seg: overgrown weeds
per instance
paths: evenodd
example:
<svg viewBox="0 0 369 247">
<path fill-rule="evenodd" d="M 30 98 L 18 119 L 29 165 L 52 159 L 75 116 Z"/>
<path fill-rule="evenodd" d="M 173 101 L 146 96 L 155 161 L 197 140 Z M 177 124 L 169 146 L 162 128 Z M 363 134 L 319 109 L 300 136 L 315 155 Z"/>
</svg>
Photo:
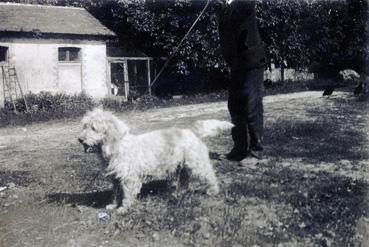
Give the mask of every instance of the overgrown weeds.
<svg viewBox="0 0 369 247">
<path fill-rule="evenodd" d="M 0 109 L 0 126 L 13 125 L 20 125 L 29 124 L 29 123 L 46 121 L 55 119 L 72 118 L 78 117 L 84 114 L 88 110 L 92 109 L 95 104 L 93 99 L 89 96 L 85 94 L 80 94 L 70 95 L 62 93 L 53 94 L 49 92 L 41 92 L 37 94 L 30 93 L 25 96 L 27 102 L 30 109 L 26 111 L 25 102 L 21 99 L 16 100 L 15 104 L 17 109 L 16 113 L 9 101 L 5 104 L 6 108 Z"/>
<path fill-rule="evenodd" d="M 123 98 L 104 98 L 100 100 L 95 100 L 91 97 L 85 94 L 70 95 L 62 93 L 53 94 L 49 92 L 41 92 L 37 94 L 30 93 L 25 96 L 27 102 L 31 110 L 27 111 L 23 100 L 19 99 L 15 102 L 16 106 L 17 112 L 14 111 L 10 102 L 5 103 L 6 108 L 0 109 L 0 127 L 11 125 L 23 125 L 37 122 L 41 122 L 58 119 L 67 119 L 79 117 L 94 107 L 101 106 L 106 109 L 118 112 L 123 112 L 135 110 L 143 111 L 156 108 L 193 104 L 225 100 L 228 97 L 226 91 L 222 91 L 203 95 L 202 94 L 187 96 L 182 96 L 177 99 L 169 98 L 160 98 L 155 96 L 145 95 L 125 101 Z"/>
</svg>

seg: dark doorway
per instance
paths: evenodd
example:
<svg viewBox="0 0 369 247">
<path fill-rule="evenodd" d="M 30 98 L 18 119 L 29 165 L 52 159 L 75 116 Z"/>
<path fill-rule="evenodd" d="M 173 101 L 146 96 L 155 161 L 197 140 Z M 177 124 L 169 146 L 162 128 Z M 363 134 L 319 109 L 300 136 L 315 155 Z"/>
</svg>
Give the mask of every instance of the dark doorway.
<svg viewBox="0 0 369 247">
<path fill-rule="evenodd" d="M 6 62 L 8 59 L 8 47 L 0 46 L 0 62 Z"/>
<path fill-rule="evenodd" d="M 115 96 L 126 96 L 124 78 L 124 64 L 123 62 L 121 63 L 112 63 L 110 64 L 111 74 L 111 94 Z"/>
<path fill-rule="evenodd" d="M 145 60 L 128 60 L 128 74 L 130 86 L 130 90 L 132 93 L 136 93 L 140 95 L 142 95 L 148 93 L 148 74 L 147 69 L 148 71 L 147 65 L 147 61 Z"/>
</svg>

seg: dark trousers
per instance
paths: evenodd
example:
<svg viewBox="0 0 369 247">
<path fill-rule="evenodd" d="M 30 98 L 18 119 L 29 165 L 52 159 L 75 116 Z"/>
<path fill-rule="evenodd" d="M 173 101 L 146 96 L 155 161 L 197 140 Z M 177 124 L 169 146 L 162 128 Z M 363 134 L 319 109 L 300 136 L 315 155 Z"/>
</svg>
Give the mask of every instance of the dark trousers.
<svg viewBox="0 0 369 247">
<path fill-rule="evenodd" d="M 263 76 L 264 72 L 264 68 L 259 68 L 247 71 L 232 71 L 231 78 L 231 83 L 229 90 L 228 108 L 231 116 L 232 122 L 235 126 L 232 130 L 232 136 L 234 143 L 234 149 L 243 152 L 247 152 L 249 148 L 252 150 L 262 150 L 261 143 L 263 132 L 263 103 L 262 101 L 264 94 Z"/>
</svg>

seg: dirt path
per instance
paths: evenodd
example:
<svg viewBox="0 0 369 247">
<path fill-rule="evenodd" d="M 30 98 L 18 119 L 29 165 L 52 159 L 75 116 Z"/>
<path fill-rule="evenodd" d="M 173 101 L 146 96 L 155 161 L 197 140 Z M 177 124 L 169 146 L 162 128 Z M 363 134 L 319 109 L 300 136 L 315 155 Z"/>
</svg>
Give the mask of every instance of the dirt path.
<svg viewBox="0 0 369 247">
<path fill-rule="evenodd" d="M 79 120 L 61 121 L 55 121 L 43 123 L 38 123 L 23 127 L 18 127 L 0 128 L 0 167 L 8 169 L 19 169 L 14 164 L 25 162 L 28 158 L 27 154 L 32 154 L 33 152 L 52 149 L 62 149 L 68 144 L 76 143 L 76 137 L 80 130 Z M 187 127 L 189 123 L 198 119 L 217 118 L 222 118 L 227 119 L 228 115 L 226 102 L 221 102 L 217 103 L 207 103 L 158 109 L 142 112 L 131 112 L 118 115 L 128 123 L 131 128 L 133 133 L 138 133 L 154 129 L 172 126 Z M 303 98 L 308 98 L 312 99 L 321 97 L 321 92 L 305 92 L 293 94 L 264 97 L 265 105 Z M 13 162 L 8 163 L 9 155 L 13 156 Z M 16 155 L 12 152 L 16 150 Z"/>
<path fill-rule="evenodd" d="M 135 209 L 125 217 L 112 216 L 109 221 L 98 221 L 95 216 L 102 210 L 102 201 L 106 202 L 108 194 L 103 191 L 111 186 L 102 175 L 91 181 L 98 171 L 99 161 L 93 156 L 84 154 L 76 139 L 80 129 L 79 120 L 49 122 L 22 127 L 0 128 L 0 187 L 7 186 L 6 190 L 0 193 L 0 246 L 121 246 L 123 242 L 127 246 L 265 246 L 344 246 L 351 245 L 364 246 L 369 242 L 368 237 L 369 132 L 369 114 L 366 103 L 358 102 L 348 94 L 337 93 L 328 98 L 321 97 L 322 92 L 305 92 L 293 94 L 265 97 L 265 137 L 266 159 L 258 164 L 246 162 L 239 164 L 217 159 L 212 160 L 223 189 L 217 198 L 208 198 L 196 193 L 177 201 L 159 190 L 151 196 L 143 196 Z M 130 125 L 134 134 L 171 126 L 187 127 L 198 119 L 229 119 L 226 102 L 219 102 L 151 110 L 146 112 L 133 112 L 118 115 Z M 218 154 L 226 153 L 232 146 L 229 133 L 205 140 L 211 152 Z M 62 200 L 50 203 L 47 198 L 51 195 L 64 196 Z"/>
<path fill-rule="evenodd" d="M 133 131 L 138 131 L 142 128 L 147 129 L 146 125 L 165 124 L 176 124 L 184 119 L 213 118 L 220 115 L 224 118 L 228 117 L 226 102 L 219 102 L 215 103 L 208 103 L 173 107 L 157 109 L 143 112 L 131 112 L 117 115 L 129 123 Z M 20 144 L 19 141 L 24 142 L 24 139 L 32 138 L 42 143 L 44 139 L 48 142 L 55 136 L 66 134 L 69 138 L 71 133 L 76 133 L 80 127 L 79 124 L 79 120 L 71 120 L 69 121 L 54 121 L 43 123 L 38 123 L 23 127 L 18 127 L 0 128 L 0 150 L 5 149 L 16 142 L 16 144 Z M 264 103 L 268 106 L 270 104 L 303 98 L 308 98 L 312 100 L 321 97 L 321 92 L 302 92 L 285 95 L 268 96 L 264 98 Z"/>
</svg>

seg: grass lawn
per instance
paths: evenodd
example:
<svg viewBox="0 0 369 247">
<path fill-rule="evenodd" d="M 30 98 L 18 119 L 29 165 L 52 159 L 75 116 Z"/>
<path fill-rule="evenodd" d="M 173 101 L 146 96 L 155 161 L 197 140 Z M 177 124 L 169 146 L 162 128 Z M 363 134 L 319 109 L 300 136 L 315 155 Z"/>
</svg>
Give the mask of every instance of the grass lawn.
<svg viewBox="0 0 369 247">
<path fill-rule="evenodd" d="M 239 163 L 217 158 L 231 149 L 232 143 L 229 132 L 205 140 L 211 152 L 212 161 L 221 185 L 221 193 L 215 197 L 207 197 L 195 179 L 192 184 L 194 189 L 183 193 L 179 198 L 172 195 L 171 190 L 164 182 L 146 185 L 143 189 L 136 206 L 125 216 L 111 214 L 109 220 L 101 220 L 96 216 L 103 211 L 111 193 L 110 184 L 99 169 L 99 160 L 93 155 L 84 153 L 76 138 L 81 128 L 78 120 L 56 121 L 20 127 L 0 128 L 0 187 L 7 186 L 0 194 L 0 246 L 279 246 L 365 246 L 369 241 L 368 189 L 369 175 L 369 123 L 368 102 L 359 102 L 346 93 L 336 93 L 330 98 L 321 98 L 321 92 L 287 94 L 265 97 L 265 159 L 259 163 L 244 161 Z M 218 102 L 118 114 L 131 126 L 133 134 L 170 126 L 185 127 L 190 125 L 197 119 L 216 119 L 229 120 L 225 102 Z"/>
</svg>

